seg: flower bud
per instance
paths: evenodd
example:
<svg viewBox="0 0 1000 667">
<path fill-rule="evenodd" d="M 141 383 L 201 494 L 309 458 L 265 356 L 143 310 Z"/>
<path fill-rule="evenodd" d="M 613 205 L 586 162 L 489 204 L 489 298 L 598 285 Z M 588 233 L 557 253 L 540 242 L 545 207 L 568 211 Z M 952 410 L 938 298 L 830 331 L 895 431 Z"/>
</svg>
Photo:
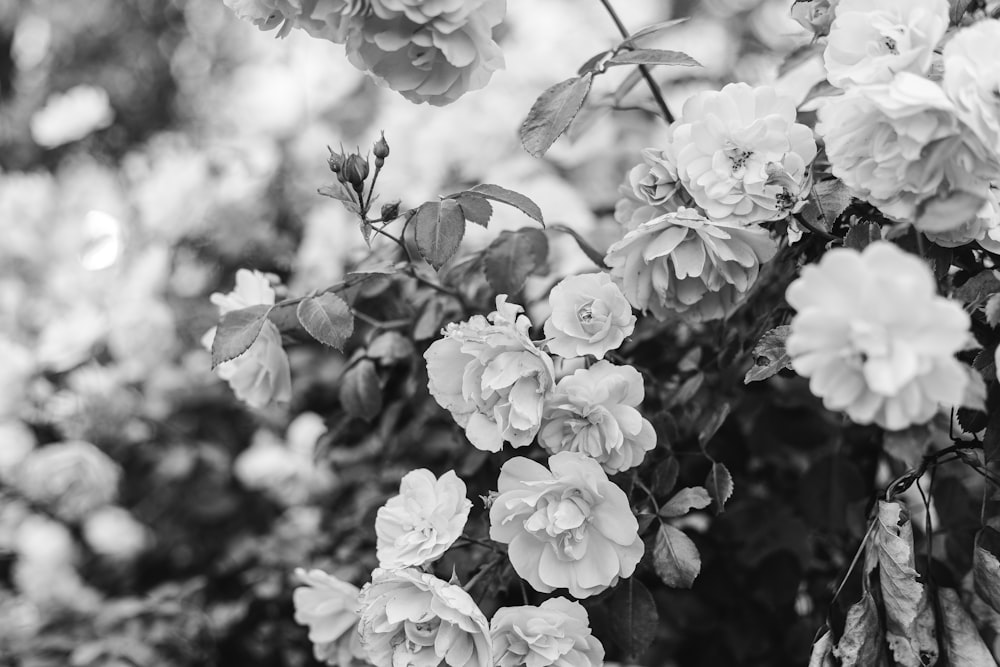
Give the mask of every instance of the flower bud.
<svg viewBox="0 0 1000 667">
<path fill-rule="evenodd" d="M 377 159 L 378 158 L 383 159 L 389 156 L 390 152 L 389 146 L 385 138 L 383 133 L 379 140 L 375 144 L 373 148 L 373 152 Z"/>
<path fill-rule="evenodd" d="M 381 220 L 387 222 L 396 219 L 399 214 L 400 201 L 394 201 L 382 205 L 381 210 Z"/>
<path fill-rule="evenodd" d="M 370 172 L 370 167 L 367 159 L 357 154 L 351 154 L 346 160 L 343 166 L 343 174 L 347 181 L 353 186 L 355 190 L 360 190 L 363 186 L 364 182 Z"/>
<path fill-rule="evenodd" d="M 342 153 L 335 152 L 328 146 L 330 154 L 328 158 L 328 165 L 331 171 L 335 173 L 339 173 L 343 167 L 345 159 Z"/>
</svg>

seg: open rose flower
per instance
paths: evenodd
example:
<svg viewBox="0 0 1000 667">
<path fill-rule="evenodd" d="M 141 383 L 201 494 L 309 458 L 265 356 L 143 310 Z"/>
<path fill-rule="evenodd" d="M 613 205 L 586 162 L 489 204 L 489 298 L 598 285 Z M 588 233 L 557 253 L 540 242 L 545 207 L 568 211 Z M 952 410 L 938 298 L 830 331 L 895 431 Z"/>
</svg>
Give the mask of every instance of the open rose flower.
<svg viewBox="0 0 1000 667">
<path fill-rule="evenodd" d="M 664 149 L 646 148 L 641 153 L 643 161 L 628 171 L 625 182 L 618 188 L 621 196 L 615 207 L 615 219 L 623 228 L 625 232 L 632 231 L 641 224 L 669 212 L 674 212 L 682 205 L 692 206 L 693 202 L 680 183 L 677 173 L 676 162 L 669 145 Z"/>
<path fill-rule="evenodd" d="M 642 224 L 610 247 L 605 259 L 612 277 L 635 308 L 650 312 L 661 321 L 673 313 L 679 313 L 694 322 L 725 318 L 736 309 L 758 277 L 760 265 L 772 259 L 777 251 L 777 244 L 763 228 L 732 221 L 710 221 L 693 209 L 681 207 L 678 211 L 660 216 Z"/>
<path fill-rule="evenodd" d="M 945 44 L 943 52 L 944 70 L 942 85 L 949 98 L 954 104 L 960 117 L 993 152 L 1000 152 L 1000 52 L 996 49 L 1000 39 L 1000 20 L 986 19 L 961 29 Z"/>
<path fill-rule="evenodd" d="M 496 611 L 491 622 L 491 627 L 496 667 L 519 667 L 527 665 L 534 667 L 601 667 L 604 657 L 604 649 L 600 642 L 592 635 L 586 610 L 580 603 L 556 596 L 537 606 L 504 607 Z"/>
<path fill-rule="evenodd" d="M 671 128 L 670 142 L 680 180 L 698 205 L 713 219 L 742 218 L 746 223 L 781 219 L 804 206 L 811 183 L 808 167 L 816 154 L 817 148 L 810 128 L 796 122 L 796 107 L 793 99 L 781 96 L 770 86 L 752 87 L 742 82 L 726 85 L 721 91 L 705 91 L 694 95 L 684 105 L 681 117 Z M 776 183 L 771 176 L 781 172 L 783 183 Z"/>
<path fill-rule="evenodd" d="M 827 251 L 818 264 L 805 266 L 800 277 L 789 286 L 786 295 L 788 303 L 798 311 L 792 322 L 786 348 L 795 372 L 810 379 L 810 389 L 830 410 L 845 411 L 853 421 L 863 424 L 874 423 L 893 431 L 929 421 L 940 409 L 963 405 L 969 380 L 968 369 L 953 356 L 972 342 L 969 317 L 960 304 L 939 296 L 932 272 L 925 263 L 888 242 L 878 241 L 866 247 L 863 252 L 842 248 Z"/>
<path fill-rule="evenodd" d="M 375 526 L 377 537 L 377 551 L 380 567 L 387 569 L 421 566 L 440 557 L 463 532 L 472 503 L 466 497 L 466 485 L 453 471 L 448 471 L 438 479 L 428 469 L 417 469 L 404 476 L 400 485 L 400 494 L 391 498 L 378 510 Z"/>
<path fill-rule="evenodd" d="M 633 573 L 644 552 L 644 545 L 638 534 L 638 524 L 631 510 L 626 493 L 610 481 L 598 462 L 580 453 L 565 451 L 549 457 L 549 468 L 524 457 L 511 458 L 502 466 L 498 483 L 498 494 L 490 509 L 490 538 L 508 545 L 508 554 L 514 570 L 536 590 L 545 593 L 566 588 L 573 597 L 584 598 L 600 593 Z"/>
<path fill-rule="evenodd" d="M 499 295 L 496 301 L 496 310 L 487 317 L 476 315 L 466 322 L 449 324 L 442 339 L 434 342 L 425 353 L 430 392 L 441 406 L 448 410 L 474 446 L 485 451 L 497 452 L 506 441 L 516 447 L 530 445 L 540 426 L 545 399 L 555 382 L 553 360 L 528 338 L 530 322 L 519 305 L 506 303 L 506 295 Z"/>
<path fill-rule="evenodd" d="M 359 618 L 358 610 L 360 589 L 318 569 L 306 570 L 299 568 L 294 572 L 297 578 L 303 585 L 292 591 L 296 622 L 309 628 L 309 639 L 313 643 L 316 660 L 339 667 L 351 667 L 356 661 L 360 664 L 366 664 L 366 654 L 358 632 Z"/>
<path fill-rule="evenodd" d="M 934 51 L 949 26 L 949 0 L 841 0 L 837 7 L 824 55 L 824 61 L 830 83 L 838 87 L 887 83 L 900 71 L 921 75 L 929 70 Z"/>
<path fill-rule="evenodd" d="M 601 361 L 588 368 L 579 370 L 559 381 L 546 409 L 544 424 L 538 435 L 539 444 L 551 454 L 567 450 L 584 454 L 599 462 L 608 474 L 615 474 L 640 464 L 646 452 L 656 447 L 656 436 L 653 427 L 637 409 L 644 397 L 644 386 L 641 374 L 630 366 L 616 366 L 606 361 Z"/>
<path fill-rule="evenodd" d="M 67 441 L 33 449 L 20 463 L 13 473 L 13 482 L 25 497 L 48 508 L 60 518 L 69 521 L 82 520 L 90 514 L 114 502 L 117 498 L 122 471 L 118 464 L 94 445 L 81 441 Z"/>
<path fill-rule="evenodd" d="M 791 8 L 791 17 L 804 28 L 811 31 L 817 36 L 823 36 L 827 34 L 834 19 L 838 0 L 795 0 Z"/>
<path fill-rule="evenodd" d="M 595 273 L 568 277 L 552 288 L 549 298 L 552 313 L 544 328 L 548 351 L 563 357 L 592 355 L 600 359 L 609 351 L 617 349 L 628 335 L 632 333 L 636 320 L 629 302 L 607 273 Z"/>
<path fill-rule="evenodd" d="M 436 667 L 443 664 L 453 667 L 494 667 L 489 623 L 472 598 L 462 588 L 415 569 L 388 570 L 376 569 L 369 584 L 365 585 L 360 594 L 361 637 L 369 659 L 376 667 L 397 667 L 405 665 Z"/>
</svg>

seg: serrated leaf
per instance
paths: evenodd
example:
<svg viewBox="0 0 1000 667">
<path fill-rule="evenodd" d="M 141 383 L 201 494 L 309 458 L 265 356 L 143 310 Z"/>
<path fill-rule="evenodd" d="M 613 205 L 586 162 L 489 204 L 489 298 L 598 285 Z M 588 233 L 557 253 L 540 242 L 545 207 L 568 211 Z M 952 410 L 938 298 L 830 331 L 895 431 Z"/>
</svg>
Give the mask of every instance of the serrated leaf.
<svg viewBox="0 0 1000 667">
<path fill-rule="evenodd" d="M 988 666 L 993 667 L 996 663 L 978 631 L 975 623 L 963 605 L 958 593 L 953 589 L 941 587 L 938 591 L 943 626 L 942 631 L 945 651 L 950 665 Z"/>
<path fill-rule="evenodd" d="M 555 230 L 570 235 L 576 242 L 578 246 L 591 261 L 600 268 L 607 270 L 608 268 L 604 261 L 604 256 L 599 252 L 576 231 L 564 225 L 558 224 L 549 225 L 549 229 Z"/>
<path fill-rule="evenodd" d="M 339 389 L 339 398 L 341 405 L 350 416 L 370 421 L 380 413 L 382 408 L 382 393 L 375 365 L 371 359 L 363 359 L 349 368 L 342 376 Z"/>
<path fill-rule="evenodd" d="M 680 468 L 679 463 L 676 457 L 670 456 L 655 467 L 653 475 L 653 491 L 659 496 L 664 496 L 672 491 L 676 484 L 679 476 Z"/>
<path fill-rule="evenodd" d="M 465 218 L 458 203 L 450 198 L 434 202 L 426 202 L 418 208 L 414 221 L 416 246 L 421 255 L 433 268 L 438 269 L 442 266 L 457 252 L 465 231 Z"/>
<path fill-rule="evenodd" d="M 526 215 L 544 226 L 545 225 L 541 209 L 535 202 L 525 195 L 493 184 L 481 184 L 473 187 L 470 191 L 481 195 L 487 198 L 516 208 Z"/>
<path fill-rule="evenodd" d="M 976 593 L 998 613 L 1000 613 L 1000 556 L 1000 532 L 986 525 L 976 536 L 973 563 L 973 577 Z"/>
<path fill-rule="evenodd" d="M 668 29 L 679 24 L 686 22 L 689 17 L 666 20 L 649 25 L 637 31 L 621 43 L 618 48 L 623 48 L 629 46 L 637 41 Z"/>
<path fill-rule="evenodd" d="M 715 462 L 712 467 L 705 481 L 705 485 L 715 505 L 716 514 L 721 513 L 724 509 L 725 504 L 733 494 L 734 489 L 734 485 L 731 473 L 725 465 L 719 462 Z"/>
<path fill-rule="evenodd" d="M 611 610 L 611 624 L 615 635 L 615 639 L 626 656 L 634 660 L 644 653 L 655 637 L 658 621 L 657 609 L 651 594 L 641 582 L 632 577 L 619 585 L 610 602 Z"/>
<path fill-rule="evenodd" d="M 896 634 L 905 635 L 911 628 L 918 615 L 921 599 L 924 593 L 923 587 L 919 582 L 915 564 L 912 529 L 907 513 L 899 503 L 880 500 L 871 537 L 867 544 L 865 555 L 865 574 L 878 567 L 887 630 Z"/>
<path fill-rule="evenodd" d="M 556 84 L 543 92 L 533 105 L 520 129 L 520 139 L 525 150 L 535 157 L 542 157 L 555 141 L 569 126 L 580 110 L 590 91 L 593 75 L 590 71 L 580 76 L 571 78 Z"/>
<path fill-rule="evenodd" d="M 721 427 L 727 418 L 731 410 L 731 404 L 727 402 L 723 402 L 712 409 L 704 420 L 698 434 L 698 439 L 699 447 L 704 451 L 705 448 Z"/>
<path fill-rule="evenodd" d="M 781 325 L 770 330 L 763 335 L 753 349 L 754 366 L 749 369 L 744 378 L 745 384 L 766 379 L 776 374 L 782 370 L 791 368 L 790 358 L 786 349 L 786 342 L 792 328 L 788 325 Z"/>
<path fill-rule="evenodd" d="M 861 600 L 849 608 L 843 633 L 837 645 L 833 650 L 833 654 L 841 660 L 841 667 L 876 667 L 885 664 L 882 648 L 883 639 L 879 622 L 877 608 L 871 595 L 865 591 Z"/>
<path fill-rule="evenodd" d="M 352 193 L 343 184 L 338 181 L 333 181 L 330 185 L 321 187 L 316 191 L 321 195 L 326 196 L 341 202 L 349 211 L 356 214 L 360 214 L 360 207 L 356 202 Z"/>
<path fill-rule="evenodd" d="M 395 331 L 387 331 L 376 337 L 368 346 L 367 355 L 379 361 L 384 365 L 388 365 L 411 358 L 415 352 L 413 344 L 410 339 Z"/>
<path fill-rule="evenodd" d="M 256 340 L 272 307 L 267 305 L 255 305 L 249 307 L 231 311 L 222 316 L 217 328 L 211 351 L 213 369 L 220 364 L 238 357 L 245 353 L 253 344 Z"/>
<path fill-rule="evenodd" d="M 455 198 L 459 205 L 466 220 L 479 225 L 483 227 L 487 227 L 489 221 L 492 216 L 493 212 L 492 206 L 486 197 L 475 193 L 464 192 L 458 194 Z"/>
<path fill-rule="evenodd" d="M 815 183 L 806 205 L 801 213 L 805 218 L 821 229 L 828 232 L 832 229 L 835 222 L 851 202 L 851 193 L 839 179 L 831 179 Z"/>
<path fill-rule="evenodd" d="M 307 298 L 300 302 L 296 310 L 297 317 L 302 326 L 313 338 L 326 345 L 341 351 L 354 330 L 354 315 L 346 302 L 334 293 L 328 292 L 318 296 Z"/>
<path fill-rule="evenodd" d="M 677 51 L 654 49 L 629 49 L 618 52 L 607 61 L 607 66 L 626 65 L 655 65 L 678 66 L 702 66 L 699 62 L 687 54 Z"/>
<path fill-rule="evenodd" d="M 702 487 L 687 487 L 677 492 L 669 501 L 661 506 L 659 514 L 666 518 L 674 518 L 682 516 L 694 509 L 703 509 L 711 504 L 712 500 L 708 490 Z"/>
<path fill-rule="evenodd" d="M 1000 292 L 1000 282 L 997 278 L 992 270 L 984 270 L 968 280 L 960 287 L 955 292 L 954 297 L 967 304 L 972 303 L 978 303 L 995 293 Z"/>
<path fill-rule="evenodd" d="M 544 233 L 538 229 L 526 227 L 516 231 L 503 231 L 490 245 L 485 252 L 484 263 L 486 278 L 497 293 L 511 295 L 520 291 L 528 275 L 547 266 L 548 250 L 548 242 Z"/>
<path fill-rule="evenodd" d="M 700 572 L 701 566 L 701 558 L 696 546 L 690 538 L 680 530 L 672 526 L 664 524 L 659 528 L 656 538 L 653 555 L 654 568 L 662 581 L 668 586 L 676 588 L 690 588 Z"/>
<path fill-rule="evenodd" d="M 845 237 L 844 242 L 845 247 L 851 248 L 860 251 L 872 243 L 882 240 L 881 231 L 880 227 L 875 223 L 868 221 L 860 221 L 849 229 Z"/>
</svg>

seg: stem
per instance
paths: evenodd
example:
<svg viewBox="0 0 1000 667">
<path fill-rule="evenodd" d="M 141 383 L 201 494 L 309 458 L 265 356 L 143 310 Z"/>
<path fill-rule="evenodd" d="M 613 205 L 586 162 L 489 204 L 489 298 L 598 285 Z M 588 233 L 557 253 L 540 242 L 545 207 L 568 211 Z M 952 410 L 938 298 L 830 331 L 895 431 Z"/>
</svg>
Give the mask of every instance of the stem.
<svg viewBox="0 0 1000 667">
<path fill-rule="evenodd" d="M 651 75 L 649 68 L 644 65 L 638 65 L 639 70 L 651 91 L 654 98 L 668 124 L 673 123 L 675 119 L 668 107 L 660 89 Z M 610 3 L 610 0 L 599 0 L 610 15 L 621 35 L 623 39 L 628 39 L 631 35 Z"/>
<path fill-rule="evenodd" d="M 375 189 L 375 186 L 382 167 L 376 166 L 373 177 L 369 187 L 367 198 L 362 208 L 362 216 L 367 216 Z"/>
<path fill-rule="evenodd" d="M 799 214 L 795 214 L 793 217 L 796 222 L 814 234 L 815 234 L 828 241 L 836 241 L 841 242 L 840 238 L 825 231 L 820 229 L 811 223 L 807 221 L 804 217 Z"/>
</svg>

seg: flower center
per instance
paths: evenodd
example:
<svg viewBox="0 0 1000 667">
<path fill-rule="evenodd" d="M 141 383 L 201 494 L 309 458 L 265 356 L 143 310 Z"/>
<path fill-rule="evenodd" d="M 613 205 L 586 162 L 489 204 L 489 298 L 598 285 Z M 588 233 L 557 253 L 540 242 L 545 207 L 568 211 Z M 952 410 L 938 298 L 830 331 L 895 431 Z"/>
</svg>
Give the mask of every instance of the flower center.
<svg viewBox="0 0 1000 667">
<path fill-rule="evenodd" d="M 734 175 L 741 173 L 745 168 L 746 162 L 754 155 L 753 151 L 744 149 L 738 146 L 734 146 L 726 150 L 726 154 L 730 161 L 731 165 L 731 170 Z"/>
<path fill-rule="evenodd" d="M 593 300 L 580 306 L 577 310 L 577 316 L 580 322 L 585 323 L 590 323 L 593 319 Z"/>
<path fill-rule="evenodd" d="M 883 48 L 890 54 L 894 55 L 898 55 L 899 53 L 896 40 L 889 36 L 883 36 L 882 43 Z"/>
</svg>

